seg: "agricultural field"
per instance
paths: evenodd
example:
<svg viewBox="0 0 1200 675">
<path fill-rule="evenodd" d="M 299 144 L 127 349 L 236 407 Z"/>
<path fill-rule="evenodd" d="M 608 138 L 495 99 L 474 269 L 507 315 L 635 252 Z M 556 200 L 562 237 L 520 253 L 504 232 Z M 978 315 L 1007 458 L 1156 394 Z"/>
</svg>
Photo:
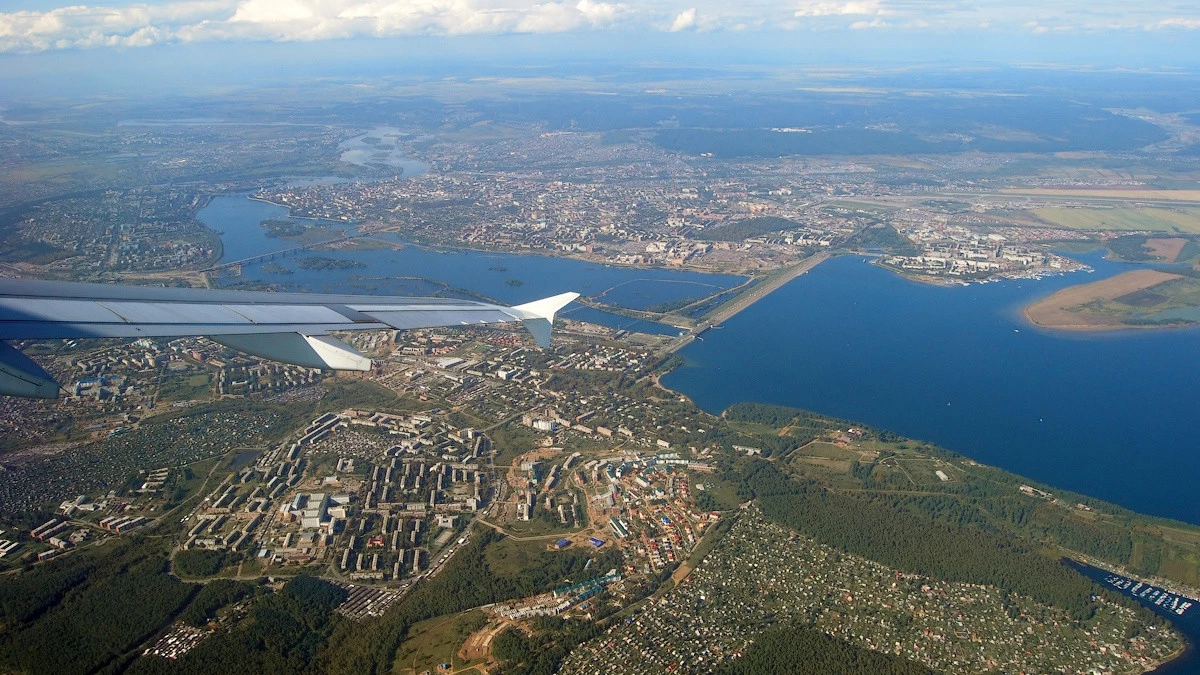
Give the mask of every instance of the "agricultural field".
<svg viewBox="0 0 1200 675">
<path fill-rule="evenodd" d="M 1134 208 L 1040 208 L 1031 210 L 1031 214 L 1040 221 L 1056 227 L 1083 230 L 1137 231 L 1151 231 L 1192 234 L 1200 234 L 1200 209 Z"/>
</svg>

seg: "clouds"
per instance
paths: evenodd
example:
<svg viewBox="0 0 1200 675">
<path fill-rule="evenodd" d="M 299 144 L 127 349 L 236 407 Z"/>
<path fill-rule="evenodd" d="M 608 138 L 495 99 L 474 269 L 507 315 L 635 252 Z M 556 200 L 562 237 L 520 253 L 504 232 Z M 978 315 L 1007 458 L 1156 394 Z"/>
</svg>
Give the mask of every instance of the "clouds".
<svg viewBox="0 0 1200 675">
<path fill-rule="evenodd" d="M 1034 34 L 1092 31 L 1200 31 L 1200 8 L 1187 1 L 1129 5 L 1121 0 L 1066 0 L 1053 4 L 1030 0 L 750 0 L 739 4 L 705 0 L 709 4 L 676 4 L 669 0 L 150 0 L 121 5 L 119 0 L 99 0 L 104 6 L 71 5 L 65 0 L 63 6 L 50 10 L 0 12 L 0 52 L 31 52 L 71 48 L 136 47 L 154 44 L 233 40 L 304 41 L 359 37 L 388 37 L 416 35 L 454 36 L 521 33 L 536 34 L 607 30 L 683 32 L 690 31 L 798 30 L 1001 31 Z"/>
<path fill-rule="evenodd" d="M 893 12 L 884 8 L 878 0 L 860 0 L 842 3 L 802 0 L 793 15 L 797 17 L 810 17 L 856 15 L 870 15 L 889 14 Z"/>
<path fill-rule="evenodd" d="M 675 18 L 668 30 L 671 32 L 678 32 L 695 29 L 697 22 L 697 9 L 693 7 L 679 13 Z"/>
</svg>

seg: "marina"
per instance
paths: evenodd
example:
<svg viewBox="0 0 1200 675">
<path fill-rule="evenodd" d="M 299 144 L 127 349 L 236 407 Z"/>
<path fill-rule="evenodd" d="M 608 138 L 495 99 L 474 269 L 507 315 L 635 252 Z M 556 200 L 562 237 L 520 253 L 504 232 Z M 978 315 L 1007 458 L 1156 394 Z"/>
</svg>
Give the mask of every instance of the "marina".
<svg viewBox="0 0 1200 675">
<path fill-rule="evenodd" d="M 1139 581 L 1115 574 L 1111 574 L 1102 579 L 1105 584 L 1135 598 L 1180 616 L 1184 616 L 1194 605 L 1196 601 L 1176 593 Z"/>
</svg>

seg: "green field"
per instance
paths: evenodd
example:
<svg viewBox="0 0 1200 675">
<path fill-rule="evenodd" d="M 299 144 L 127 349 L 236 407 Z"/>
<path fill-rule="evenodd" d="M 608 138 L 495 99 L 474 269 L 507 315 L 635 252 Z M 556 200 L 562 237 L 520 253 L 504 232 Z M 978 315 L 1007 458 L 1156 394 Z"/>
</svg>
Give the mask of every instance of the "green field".
<svg viewBox="0 0 1200 675">
<path fill-rule="evenodd" d="M 857 450 L 822 441 L 815 441 L 795 451 L 795 455 L 809 457 L 818 457 L 839 460 L 854 460 L 859 459 L 862 453 L 861 450 Z"/>
<path fill-rule="evenodd" d="M 960 468 L 950 463 L 936 459 L 898 459 L 897 464 L 914 484 L 924 486 L 944 484 L 948 482 L 958 482 L 963 478 L 964 474 Z M 943 481 L 935 473 L 940 470 L 946 475 L 949 481 Z"/>
<path fill-rule="evenodd" d="M 397 653 L 392 673 L 438 672 L 440 664 L 449 664 L 459 673 L 473 671 L 459 671 L 468 664 L 457 657 L 458 650 L 469 635 L 486 623 L 487 617 L 480 611 L 469 611 L 464 613 L 422 621 L 414 625 Z"/>
<path fill-rule="evenodd" d="M 211 387 L 211 377 L 207 372 L 198 374 L 184 375 L 170 374 L 164 375 L 157 399 L 161 403 L 168 403 L 177 401 L 205 399 L 211 398 L 212 394 Z"/>
<path fill-rule="evenodd" d="M 1200 234 L 1200 209 L 1134 208 L 1040 208 L 1029 211 L 1037 219 L 1050 225 L 1069 229 L 1092 230 L 1130 231 L 1146 230 L 1173 233 Z"/>
</svg>

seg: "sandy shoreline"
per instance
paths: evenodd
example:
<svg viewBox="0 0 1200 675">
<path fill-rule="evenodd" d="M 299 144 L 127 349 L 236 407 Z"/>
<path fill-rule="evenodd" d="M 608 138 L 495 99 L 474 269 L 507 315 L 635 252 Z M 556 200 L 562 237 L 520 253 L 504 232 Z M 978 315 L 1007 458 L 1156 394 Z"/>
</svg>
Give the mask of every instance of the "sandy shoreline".
<svg viewBox="0 0 1200 675">
<path fill-rule="evenodd" d="M 1177 279 L 1179 275 L 1148 269 L 1140 269 L 1122 273 L 1106 279 L 1063 289 L 1046 298 L 1028 305 L 1021 311 L 1026 320 L 1037 326 L 1059 330 L 1088 331 L 1121 330 L 1136 328 L 1161 328 L 1162 326 L 1127 324 L 1118 318 L 1068 310 L 1095 300 L 1109 300 L 1142 290 L 1172 279 Z"/>
</svg>

